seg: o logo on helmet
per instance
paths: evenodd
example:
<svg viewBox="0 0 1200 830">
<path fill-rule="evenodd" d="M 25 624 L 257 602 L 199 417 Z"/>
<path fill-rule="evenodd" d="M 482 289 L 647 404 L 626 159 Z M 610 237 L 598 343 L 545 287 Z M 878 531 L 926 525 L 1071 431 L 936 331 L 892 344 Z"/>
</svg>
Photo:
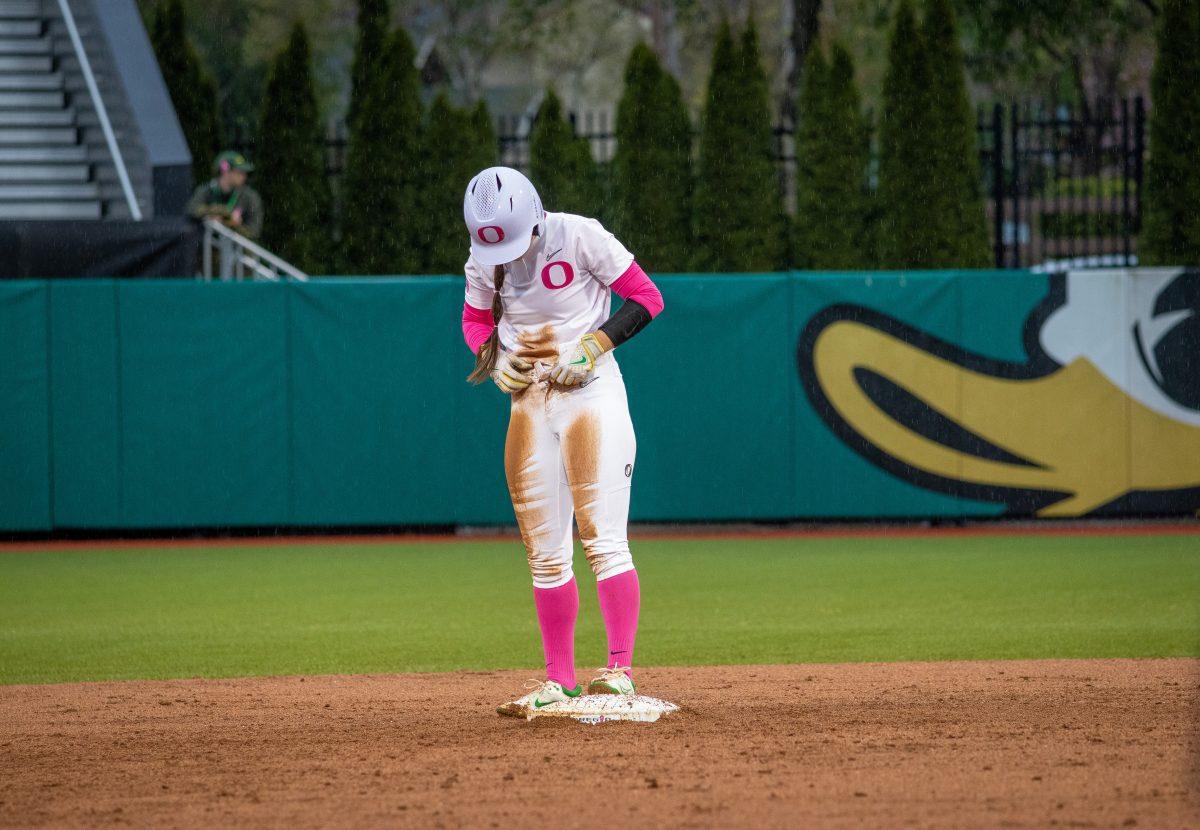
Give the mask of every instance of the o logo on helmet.
<svg viewBox="0 0 1200 830">
<path fill-rule="evenodd" d="M 502 242 L 505 236 L 502 228 L 498 226 L 483 226 L 477 232 L 477 236 L 483 243 L 494 244 Z"/>
<path fill-rule="evenodd" d="M 570 284 L 573 280 L 575 275 L 572 265 L 566 261 L 555 261 L 547 264 L 541 271 L 541 278 L 545 287 L 552 290 L 561 289 Z M 561 269 L 562 275 L 562 281 L 557 283 L 554 280 L 554 268 Z"/>
</svg>

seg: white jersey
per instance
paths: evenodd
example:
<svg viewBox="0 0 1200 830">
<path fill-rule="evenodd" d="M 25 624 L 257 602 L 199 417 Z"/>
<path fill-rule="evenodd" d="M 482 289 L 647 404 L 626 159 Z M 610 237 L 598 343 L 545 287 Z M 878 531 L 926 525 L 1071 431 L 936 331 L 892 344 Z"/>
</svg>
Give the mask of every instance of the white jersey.
<svg viewBox="0 0 1200 830">
<path fill-rule="evenodd" d="M 499 326 L 498 336 L 502 346 L 510 352 L 518 348 L 518 335 L 523 333 L 532 335 L 552 325 L 557 343 L 569 343 L 596 329 L 610 317 L 611 293 L 609 286 L 623 274 L 634 261 L 633 255 L 597 220 L 567 213 L 547 213 L 542 224 L 542 232 L 525 256 L 505 266 L 506 274 L 501 293 L 504 311 Z M 465 266 L 467 304 L 478 309 L 491 309 L 494 293 L 494 269 L 470 257 Z"/>
</svg>

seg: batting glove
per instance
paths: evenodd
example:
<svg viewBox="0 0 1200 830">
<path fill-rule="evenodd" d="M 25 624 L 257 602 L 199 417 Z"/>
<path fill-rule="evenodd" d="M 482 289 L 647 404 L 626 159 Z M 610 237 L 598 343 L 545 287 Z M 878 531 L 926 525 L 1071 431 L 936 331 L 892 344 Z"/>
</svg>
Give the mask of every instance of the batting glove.
<svg viewBox="0 0 1200 830">
<path fill-rule="evenodd" d="M 529 386 L 532 381 L 532 365 L 529 361 L 501 350 L 498 354 L 495 367 L 490 374 L 493 380 L 500 390 L 509 395 L 518 392 Z"/>
<path fill-rule="evenodd" d="M 550 377 L 553 382 L 567 386 L 572 386 L 581 383 L 592 370 L 597 359 L 606 351 L 594 334 L 588 334 L 583 336 L 550 372 Z"/>
</svg>

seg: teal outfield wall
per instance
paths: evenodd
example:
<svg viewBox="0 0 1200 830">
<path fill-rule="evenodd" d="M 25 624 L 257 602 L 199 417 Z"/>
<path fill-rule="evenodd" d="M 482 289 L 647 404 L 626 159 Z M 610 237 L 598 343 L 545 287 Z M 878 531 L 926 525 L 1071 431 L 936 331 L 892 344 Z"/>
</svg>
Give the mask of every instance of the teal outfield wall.
<svg viewBox="0 0 1200 830">
<path fill-rule="evenodd" d="M 328 279 L 302 284 L 208 284 L 186 281 L 0 281 L 0 531 L 37 531 L 74 528 L 479 524 L 513 522 L 501 465 L 508 400 L 489 384 L 474 388 L 463 381 L 473 362 L 460 337 L 461 279 L 401 278 L 372 280 Z M 644 333 L 619 351 L 639 444 L 633 520 L 767 520 L 810 517 L 987 516 L 1013 505 L 907 479 L 838 437 L 815 407 L 798 370 L 797 344 L 813 316 L 841 303 L 876 311 L 994 361 L 1027 362 L 1023 323 L 1050 292 L 1051 277 L 1019 272 L 885 274 L 677 275 L 659 277 L 667 309 Z"/>
</svg>

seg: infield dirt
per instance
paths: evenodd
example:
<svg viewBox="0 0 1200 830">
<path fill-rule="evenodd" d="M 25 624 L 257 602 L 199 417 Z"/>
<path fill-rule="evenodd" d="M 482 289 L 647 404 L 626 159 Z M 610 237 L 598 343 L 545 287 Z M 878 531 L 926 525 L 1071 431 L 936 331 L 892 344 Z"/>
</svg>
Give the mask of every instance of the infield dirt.
<svg viewBox="0 0 1200 830">
<path fill-rule="evenodd" d="M 588 726 L 552 719 L 526 721 L 497 717 L 494 706 L 519 695 L 529 672 L 163 681 L 0 687 L 0 827 L 492 827 L 503 828 L 586 827 L 1200 828 L 1196 724 L 1200 715 L 1200 659 L 780 666 L 639 669 L 639 691 L 680 703 L 684 710 L 654 724 L 616 723 Z"/>
</svg>

